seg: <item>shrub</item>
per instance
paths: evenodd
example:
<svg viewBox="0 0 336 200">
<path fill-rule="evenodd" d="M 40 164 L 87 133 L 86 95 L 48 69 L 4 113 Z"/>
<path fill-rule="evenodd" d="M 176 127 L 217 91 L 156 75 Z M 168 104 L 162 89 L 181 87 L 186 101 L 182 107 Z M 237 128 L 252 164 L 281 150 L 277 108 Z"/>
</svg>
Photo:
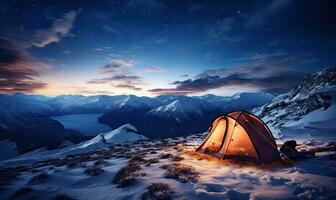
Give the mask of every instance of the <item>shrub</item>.
<svg viewBox="0 0 336 200">
<path fill-rule="evenodd" d="M 158 157 L 161 159 L 166 159 L 171 157 L 173 155 L 169 153 L 166 154 L 162 154 Z"/>
<path fill-rule="evenodd" d="M 142 157 L 144 156 L 136 155 L 132 157 L 129 161 L 130 162 L 136 162 L 143 163 L 147 161 Z"/>
<path fill-rule="evenodd" d="M 18 198 L 24 196 L 33 191 L 33 189 L 29 187 L 24 187 L 22 188 L 21 188 L 17 190 L 11 195 L 9 199 L 13 200 Z"/>
<path fill-rule="evenodd" d="M 44 173 L 43 173 L 36 175 L 31 177 L 31 178 L 28 183 L 31 184 L 39 184 L 45 182 L 50 176 L 51 175 Z"/>
<path fill-rule="evenodd" d="M 175 179 L 183 183 L 187 183 L 185 182 L 196 180 L 198 176 L 198 174 L 194 169 L 193 167 L 186 165 L 178 163 L 174 163 L 167 166 L 167 170 L 165 174 L 165 177 Z"/>
<path fill-rule="evenodd" d="M 155 158 L 147 160 L 146 165 L 147 167 L 151 165 L 151 164 L 158 163 L 159 163 L 159 159 L 158 158 Z"/>
<path fill-rule="evenodd" d="M 84 172 L 88 175 L 92 176 L 96 176 L 102 173 L 104 170 L 99 167 L 95 166 L 91 166 L 93 167 L 90 167 L 86 169 L 85 170 Z"/>
<path fill-rule="evenodd" d="M 179 156 L 176 156 L 172 157 L 172 159 L 173 162 L 178 162 L 184 159 L 184 158 Z"/>
<path fill-rule="evenodd" d="M 103 159 L 99 159 L 92 164 L 96 166 L 101 165 L 105 165 L 107 162 Z"/>
<path fill-rule="evenodd" d="M 136 162 L 130 162 L 125 166 L 123 167 L 117 172 L 112 181 L 113 184 L 117 184 L 119 188 L 120 187 L 128 187 L 134 184 L 136 181 L 135 177 L 136 177 L 139 175 L 134 172 L 141 169 L 140 164 Z"/>
<path fill-rule="evenodd" d="M 168 200 L 172 199 L 172 195 L 174 192 L 170 187 L 168 184 L 162 183 L 152 183 L 152 184 L 148 186 L 142 196 L 142 200 Z"/>
</svg>

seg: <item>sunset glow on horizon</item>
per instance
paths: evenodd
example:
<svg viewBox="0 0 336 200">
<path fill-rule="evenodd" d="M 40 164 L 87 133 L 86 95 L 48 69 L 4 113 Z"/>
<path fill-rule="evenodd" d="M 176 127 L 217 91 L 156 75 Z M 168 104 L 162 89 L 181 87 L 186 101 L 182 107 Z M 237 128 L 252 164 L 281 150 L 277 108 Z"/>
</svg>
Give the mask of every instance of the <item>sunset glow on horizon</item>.
<svg viewBox="0 0 336 200">
<path fill-rule="evenodd" d="M 333 16 L 331 10 L 327 8 L 327 4 L 319 3 L 324 13 L 317 12 L 315 3 L 303 1 L 281 1 L 235 2 L 215 1 L 211 2 L 197 1 L 148 1 L 113 1 L 97 3 L 92 1 L 83 2 L 77 1 L 28 1 L 2 2 L 0 41 L 0 92 L 9 94 L 18 92 L 53 96 L 67 94 L 96 95 L 105 94 L 109 95 L 132 94 L 140 96 L 155 96 L 165 94 L 197 95 L 212 94 L 228 96 L 240 92 L 262 91 L 276 94 L 286 91 L 295 85 L 305 74 L 335 65 L 335 60 L 332 54 L 336 49 L 335 27 L 327 24 Z"/>
</svg>

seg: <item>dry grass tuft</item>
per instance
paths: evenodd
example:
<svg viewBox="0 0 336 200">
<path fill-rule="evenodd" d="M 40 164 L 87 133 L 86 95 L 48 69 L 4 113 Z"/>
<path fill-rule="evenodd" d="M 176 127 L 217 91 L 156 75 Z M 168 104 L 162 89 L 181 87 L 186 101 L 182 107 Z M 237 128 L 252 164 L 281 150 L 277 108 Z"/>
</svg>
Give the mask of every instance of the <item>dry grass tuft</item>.
<svg viewBox="0 0 336 200">
<path fill-rule="evenodd" d="M 136 162 L 132 161 L 134 162 L 130 162 L 125 166 L 123 167 L 117 172 L 112 181 L 113 184 L 117 184 L 119 188 L 120 186 L 121 188 L 125 187 L 128 187 L 134 185 L 136 182 L 136 177 L 140 176 L 139 175 L 135 173 L 137 171 L 141 169 L 140 164 L 137 162 Z"/>
<path fill-rule="evenodd" d="M 86 169 L 85 170 L 84 172 L 88 175 L 92 176 L 96 176 L 102 173 L 103 171 L 104 173 L 104 170 L 97 166 L 93 166 L 91 167 L 90 167 Z"/>
<path fill-rule="evenodd" d="M 174 192 L 170 187 L 168 184 L 162 183 L 152 183 L 152 184 L 148 186 L 142 196 L 142 200 L 170 200 L 172 199 L 172 195 Z"/>
<path fill-rule="evenodd" d="M 166 167 L 167 172 L 166 170 L 165 176 L 166 178 L 170 178 L 178 180 L 180 182 L 185 183 L 189 181 L 193 181 L 197 180 L 198 176 L 198 174 L 192 166 L 190 166 L 178 163 L 174 163 L 167 166 Z"/>
<path fill-rule="evenodd" d="M 147 160 L 147 161 L 145 166 L 148 167 L 152 165 L 150 164 L 158 163 L 161 161 L 157 158 L 155 158 Z"/>
<path fill-rule="evenodd" d="M 100 165 L 104 165 L 108 163 L 103 159 L 99 159 L 93 163 L 93 165 L 97 166 Z"/>
<path fill-rule="evenodd" d="M 172 159 L 173 162 L 178 162 L 184 159 L 184 158 L 179 156 L 176 156 L 172 157 Z"/>
<path fill-rule="evenodd" d="M 161 159 L 167 159 L 173 156 L 171 155 L 173 154 L 167 153 L 166 154 L 162 154 L 158 157 Z"/>
</svg>

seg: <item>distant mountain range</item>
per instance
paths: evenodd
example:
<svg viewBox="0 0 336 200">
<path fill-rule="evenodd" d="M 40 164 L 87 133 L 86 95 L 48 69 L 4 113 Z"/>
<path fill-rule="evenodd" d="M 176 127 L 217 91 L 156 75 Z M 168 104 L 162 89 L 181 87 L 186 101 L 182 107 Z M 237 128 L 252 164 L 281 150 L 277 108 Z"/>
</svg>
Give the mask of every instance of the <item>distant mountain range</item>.
<svg viewBox="0 0 336 200">
<path fill-rule="evenodd" d="M 59 122 L 51 119 L 51 116 L 66 114 L 93 113 L 105 113 L 99 118 L 99 122 L 107 124 L 114 129 L 124 124 L 129 123 L 137 127 L 140 133 L 151 138 L 162 138 L 180 135 L 185 135 L 206 130 L 211 121 L 218 115 L 234 110 L 241 109 L 250 110 L 271 101 L 273 96 L 267 93 L 243 93 L 237 94 L 231 97 L 224 97 L 212 95 L 208 95 L 197 97 L 193 97 L 174 95 L 164 95 L 152 98 L 148 97 L 140 97 L 132 95 L 121 95 L 113 96 L 101 95 L 95 96 L 65 95 L 54 97 L 49 97 L 38 95 L 26 95 L 18 93 L 12 95 L 0 94 L 0 140 L 8 139 L 16 143 L 20 153 L 41 147 L 45 147 L 52 149 L 61 144 L 64 139 L 76 143 L 89 139 L 89 137 L 83 135 L 77 131 L 65 129 Z"/>
<path fill-rule="evenodd" d="M 63 125 L 51 118 L 52 116 L 68 114 L 104 113 L 98 118 L 99 122 L 106 124 L 115 129 L 125 124 L 131 124 L 136 127 L 139 133 L 149 138 L 164 138 L 178 136 L 183 136 L 199 132 L 204 132 L 216 117 L 235 110 L 245 110 L 252 111 L 261 117 L 271 127 L 276 128 L 296 126 L 296 127 L 321 128 L 327 129 L 333 132 L 336 119 L 335 94 L 336 88 L 336 69 L 328 69 L 305 77 L 303 81 L 291 91 L 276 97 L 267 93 L 241 93 L 228 97 L 211 95 L 197 96 L 165 95 L 152 98 L 148 97 L 140 97 L 132 95 L 123 95 L 111 96 L 103 95 L 95 96 L 65 95 L 54 97 L 49 97 L 38 95 L 30 95 L 18 94 L 10 95 L 0 94 L 0 141 L 12 149 L 17 148 L 18 152 L 22 153 L 42 147 L 53 149 L 67 141 L 77 143 L 93 138 L 84 135 L 77 131 L 65 129 Z"/>
<path fill-rule="evenodd" d="M 99 119 L 100 122 L 108 124 L 113 129 L 118 127 L 123 124 L 128 123 L 133 125 L 144 135 L 150 138 L 159 138 L 179 136 L 183 136 L 199 132 L 204 132 L 216 117 L 225 113 L 235 110 L 250 110 L 265 104 L 271 101 L 273 97 L 271 94 L 265 93 L 242 93 L 229 97 L 223 97 L 212 95 L 208 95 L 197 97 L 170 95 L 165 95 L 150 99 L 145 99 L 143 100 L 133 96 L 126 97 L 123 102 L 118 106 L 111 108 L 103 115 Z"/>
</svg>

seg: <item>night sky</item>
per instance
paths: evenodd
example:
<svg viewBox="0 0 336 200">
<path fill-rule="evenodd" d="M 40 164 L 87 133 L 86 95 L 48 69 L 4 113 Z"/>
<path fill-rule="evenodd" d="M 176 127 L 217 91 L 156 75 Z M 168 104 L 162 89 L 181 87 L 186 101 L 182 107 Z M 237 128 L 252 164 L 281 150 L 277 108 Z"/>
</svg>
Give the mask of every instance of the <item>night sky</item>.
<svg viewBox="0 0 336 200">
<path fill-rule="evenodd" d="M 132 1 L 34 1 L 0 0 L 0 92 L 52 95 L 69 94 L 95 95 L 100 94 L 116 95 L 121 94 L 131 94 L 149 96 L 165 94 L 203 95 L 209 93 L 219 95 L 231 95 L 238 92 L 263 91 L 277 94 L 289 90 L 306 74 L 326 68 L 336 67 L 336 1 L 329 0 L 313 1 L 309 0 L 223 1 L 170 1 L 158 0 Z"/>
</svg>

